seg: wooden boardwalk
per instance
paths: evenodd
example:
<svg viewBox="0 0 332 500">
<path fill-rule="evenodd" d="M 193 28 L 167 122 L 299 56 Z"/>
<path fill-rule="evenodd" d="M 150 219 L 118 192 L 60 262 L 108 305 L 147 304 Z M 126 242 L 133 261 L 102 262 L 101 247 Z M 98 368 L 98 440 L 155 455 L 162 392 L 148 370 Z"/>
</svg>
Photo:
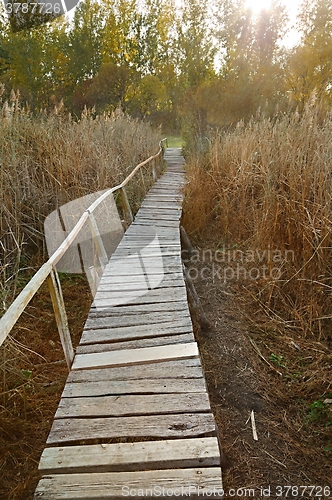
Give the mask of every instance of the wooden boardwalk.
<svg viewBox="0 0 332 500">
<path fill-rule="evenodd" d="M 190 317 L 182 268 L 179 223 L 181 212 L 182 196 L 180 190 L 184 183 L 183 159 L 179 149 L 166 149 L 167 171 L 150 190 L 135 218 L 106 267 L 80 341 L 39 466 L 41 477 L 35 493 L 35 499 L 93 499 L 97 500 L 146 496 L 187 497 L 196 498 L 208 494 L 214 498 L 221 498 L 222 487 L 219 448 L 215 423 L 211 410 L 204 377 Z"/>
</svg>

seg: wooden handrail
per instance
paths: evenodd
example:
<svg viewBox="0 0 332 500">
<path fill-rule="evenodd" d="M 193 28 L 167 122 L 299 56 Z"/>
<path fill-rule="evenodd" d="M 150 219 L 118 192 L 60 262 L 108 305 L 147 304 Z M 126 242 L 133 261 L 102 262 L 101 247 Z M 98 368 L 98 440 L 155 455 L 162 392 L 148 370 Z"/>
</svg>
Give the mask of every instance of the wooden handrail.
<svg viewBox="0 0 332 500">
<path fill-rule="evenodd" d="M 165 148 L 164 143 L 167 145 L 167 138 L 160 140 L 159 146 L 160 148 L 157 154 L 150 157 L 146 160 L 137 165 L 121 184 L 109 189 L 90 205 L 83 213 L 79 220 L 60 246 L 50 257 L 47 262 L 43 264 L 16 298 L 5 313 L 0 320 L 0 346 L 2 345 L 28 304 L 44 282 L 55 270 L 55 266 L 63 256 L 75 239 L 90 216 L 99 205 L 110 195 L 119 190 L 123 190 L 128 183 L 141 168 L 161 156 L 162 157 Z M 54 277 L 49 280 L 49 285 L 58 326 L 63 348 L 65 353 L 72 352 L 71 346 L 65 345 L 62 340 L 61 323 L 66 322 L 65 312 L 63 308 L 62 291 L 61 293 L 60 282 L 55 280 Z M 72 361 L 73 354 L 65 356 L 69 369 Z"/>
</svg>

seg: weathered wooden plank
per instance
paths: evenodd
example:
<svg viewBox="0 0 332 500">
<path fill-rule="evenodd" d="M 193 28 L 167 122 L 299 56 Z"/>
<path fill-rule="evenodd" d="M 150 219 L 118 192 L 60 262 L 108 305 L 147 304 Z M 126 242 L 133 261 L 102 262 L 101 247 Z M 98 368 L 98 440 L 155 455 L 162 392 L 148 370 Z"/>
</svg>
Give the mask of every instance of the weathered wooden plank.
<svg viewBox="0 0 332 500">
<path fill-rule="evenodd" d="M 105 272 L 105 276 L 114 276 L 114 275 L 126 277 L 132 275 L 132 276 L 137 275 L 142 277 L 142 280 L 147 278 L 150 282 L 152 276 L 160 275 L 160 280 L 158 280 L 158 286 L 166 274 L 178 273 L 180 269 L 180 266 L 178 262 L 171 263 L 164 263 L 160 257 L 159 262 L 155 262 L 145 263 L 145 269 L 131 264 L 130 262 L 122 263 L 118 262 L 118 269 L 114 262 L 112 262 L 112 266 L 107 267 L 109 268 Z"/>
<path fill-rule="evenodd" d="M 183 280 L 179 279 L 173 282 L 170 281 L 168 286 L 159 286 L 151 289 L 143 288 L 142 284 L 133 282 L 128 284 L 114 283 L 111 281 L 103 282 L 95 297 L 95 300 L 103 300 L 108 299 L 110 300 L 109 307 L 128 307 L 135 304 L 150 304 L 154 302 L 166 302 L 165 297 L 168 291 L 172 296 L 168 302 L 184 302 L 187 297 L 187 292 Z M 116 301 L 116 290 L 118 290 L 118 301 Z M 94 307 L 95 303 L 91 306 Z"/>
<path fill-rule="evenodd" d="M 144 239 L 142 241 L 135 237 L 131 238 L 127 238 L 122 240 L 121 244 L 117 247 L 116 254 L 117 255 L 122 252 L 123 249 L 129 250 L 133 253 L 133 245 L 136 250 L 141 250 L 146 247 L 146 240 Z M 158 243 L 153 245 L 151 244 L 148 246 L 152 249 L 160 249 L 161 251 L 165 251 L 169 250 L 171 251 L 180 249 L 181 247 L 180 243 L 175 241 L 168 242 L 166 241 L 158 241 Z"/>
<path fill-rule="evenodd" d="M 126 287 L 131 285 L 135 285 L 141 284 L 141 277 L 136 275 L 130 276 L 129 275 L 125 277 L 121 276 L 104 276 L 100 282 L 98 289 L 98 291 L 109 290 L 111 286 L 118 285 L 122 285 Z M 162 280 L 158 286 L 158 289 L 167 287 L 184 286 L 184 281 L 183 274 L 179 272 L 165 275 Z M 155 275 L 150 276 L 150 278 L 155 279 Z"/>
<path fill-rule="evenodd" d="M 139 222 L 140 226 L 144 226 L 150 227 L 152 223 L 153 224 L 158 228 L 165 228 L 178 227 L 179 225 L 179 221 L 173 221 L 154 219 L 146 219 L 140 218 L 136 221 Z"/>
<path fill-rule="evenodd" d="M 133 395 L 116 395 L 108 396 L 66 397 L 61 399 L 55 415 L 55 419 L 68 418 L 95 417 L 118 417 L 140 415 L 147 415 L 183 413 L 193 413 L 210 412 L 209 399 L 206 392 L 182 394 L 180 398 L 178 394 L 161 394 L 143 395 L 139 394 Z"/>
<path fill-rule="evenodd" d="M 159 242 L 166 242 L 168 241 L 172 243 L 177 241 L 177 234 L 179 230 L 179 227 L 169 228 L 157 228 L 156 226 L 152 226 L 148 228 L 146 226 L 142 227 L 138 222 L 136 222 L 130 226 L 124 236 L 124 242 L 128 238 L 135 237 L 139 237 L 140 235 L 149 241 L 151 244 L 157 235 Z"/>
<path fill-rule="evenodd" d="M 145 416 L 123 417 L 119 418 L 115 417 L 104 418 L 58 419 L 54 420 L 51 431 L 47 440 L 47 444 L 55 444 L 75 442 L 83 440 L 86 442 L 93 439 L 107 439 L 124 437 L 131 438 L 138 437 L 177 438 L 190 437 L 211 436 L 215 435 L 215 421 L 212 413 L 201 413 L 187 414 L 186 413 L 173 415 L 157 415 Z"/>
<path fill-rule="evenodd" d="M 153 380 L 149 379 L 137 380 L 92 382 L 78 383 L 67 383 L 62 394 L 62 398 L 77 398 L 101 396 L 145 394 L 170 394 L 193 393 L 202 393 L 206 392 L 206 386 L 203 378 L 189 379 L 172 379 L 164 378 Z M 146 414 L 153 413 L 147 410 Z"/>
<path fill-rule="evenodd" d="M 137 252 L 139 251 L 141 256 L 144 260 L 160 259 L 165 260 L 169 258 L 171 262 L 178 261 L 181 257 L 181 251 L 180 247 L 174 249 L 170 249 L 166 251 L 165 249 L 161 249 L 161 247 L 157 247 L 149 248 L 149 252 L 148 255 L 144 255 L 141 251 L 145 247 L 140 249 L 136 248 L 135 249 L 131 248 L 123 248 L 121 247 L 116 254 L 116 258 L 129 262 L 137 259 Z M 115 263 L 117 261 L 114 259 Z"/>
<path fill-rule="evenodd" d="M 177 212 L 173 212 L 173 214 L 167 214 L 159 212 L 159 213 L 154 212 L 151 208 L 151 210 L 146 209 L 146 210 L 140 212 L 136 215 L 135 220 L 139 221 L 142 219 L 165 221 L 171 221 L 169 222 L 179 221 L 181 217 L 181 213 Z"/>
<path fill-rule="evenodd" d="M 89 329 L 84 330 L 79 344 L 88 344 L 130 340 L 134 340 L 142 338 L 146 338 L 187 333 L 193 333 L 192 322 L 186 319 L 185 319 L 178 322 L 166 323 L 160 323 L 156 325 L 143 325 L 131 327 L 122 327 L 116 328 L 106 327 L 98 329 Z"/>
<path fill-rule="evenodd" d="M 159 252 L 154 255 L 152 253 L 145 254 L 142 252 L 139 254 L 143 261 L 145 266 L 150 270 L 150 266 L 152 268 L 156 266 L 160 267 L 160 260 L 164 267 L 173 266 L 176 264 L 180 266 L 181 262 L 181 255 L 178 253 L 169 256 L 167 255 L 163 255 Z M 128 266 L 132 268 L 133 264 L 138 257 L 137 253 L 133 253 L 126 256 L 122 258 L 118 258 L 117 256 L 112 258 L 105 268 L 105 275 L 109 274 L 111 269 L 112 272 L 117 271 L 116 274 L 122 274 L 122 268 L 128 267 Z M 121 264 L 121 268 L 119 267 Z"/>
<path fill-rule="evenodd" d="M 201 438 L 155 441 L 149 441 L 129 443 L 106 444 L 48 448 L 44 450 L 40 460 L 39 469 L 40 474 L 64 474 L 95 472 L 102 473 L 106 472 L 133 471 L 175 468 L 206 467 L 220 467 L 220 455 L 217 437 L 209 437 Z"/>
<path fill-rule="evenodd" d="M 123 349 L 134 349 L 142 347 L 150 347 L 158 345 L 165 345 L 179 343 L 189 343 L 195 341 L 194 335 L 191 333 L 185 333 L 187 334 L 176 335 L 172 335 L 165 337 L 154 337 L 146 339 L 141 339 L 132 341 L 120 342 L 115 342 L 103 344 L 78 345 L 76 349 L 76 354 L 80 354 L 98 352 L 104 352 Z"/>
<path fill-rule="evenodd" d="M 81 474 L 63 474 L 46 476 L 40 480 L 35 493 L 35 500 L 42 497 L 48 500 L 123 500 L 124 495 L 136 500 L 145 497 L 160 497 L 163 490 L 168 498 L 185 498 L 189 496 L 193 499 L 209 496 L 215 491 L 214 499 L 221 499 L 224 495 L 222 488 L 221 469 L 217 467 L 207 468 L 180 469 L 127 472 L 121 472 Z"/>
<path fill-rule="evenodd" d="M 141 282 L 145 281 L 154 285 L 153 288 L 159 287 L 162 282 L 165 278 L 170 279 L 180 272 L 180 268 L 178 264 L 169 265 L 165 266 L 161 262 L 159 266 L 154 266 L 149 267 L 147 271 L 135 267 L 129 268 L 131 267 L 129 265 L 121 267 L 121 272 L 115 272 L 114 268 L 109 270 L 105 275 L 105 279 L 112 279 L 115 275 L 119 278 L 122 277 L 124 281 L 131 277 L 141 277 Z M 133 271 L 130 274 L 130 269 Z"/>
<path fill-rule="evenodd" d="M 108 292 L 102 292 L 95 299 L 93 305 L 94 311 L 96 307 L 100 312 L 100 317 L 105 316 L 102 312 L 103 309 L 118 307 L 125 307 L 130 305 L 141 304 L 145 305 L 157 303 L 167 303 L 167 297 L 163 294 L 153 294 L 149 291 L 144 293 L 138 289 L 129 290 L 119 291 L 118 295 L 112 290 Z M 186 297 L 186 290 L 183 288 L 182 293 L 178 293 L 178 299 L 176 294 L 172 298 L 169 302 L 175 302 L 179 301 L 183 302 Z M 153 323 L 166 322 L 172 320 L 167 316 L 165 310 L 165 316 L 163 320 L 153 321 L 147 321 L 147 324 Z M 173 317 L 174 321 L 179 318 Z M 94 313 L 92 320 L 95 316 L 95 315 Z M 167 288 L 164 289 L 166 292 Z M 174 289 L 179 287 L 174 287 Z"/>
<path fill-rule="evenodd" d="M 178 344 L 163 346 L 158 346 L 128 350 L 102 353 L 76 355 L 73 362 L 72 370 L 96 368 L 97 367 L 106 366 L 116 366 L 155 362 L 160 361 L 165 361 L 184 358 L 188 358 L 198 356 L 198 350 L 196 342 L 185 344 Z"/>
<path fill-rule="evenodd" d="M 189 312 L 188 306 L 187 302 L 181 301 L 182 302 L 173 301 L 175 302 L 170 302 L 150 304 L 130 305 L 126 305 L 114 307 L 108 307 L 105 311 L 105 316 L 109 317 L 113 317 L 134 316 L 139 315 L 144 317 L 145 314 L 149 314 L 156 313 L 164 311 L 168 313 L 174 311 L 180 312 L 184 314 Z M 90 311 L 89 317 L 102 316 L 103 312 L 93 307 Z M 102 293 L 98 294 L 98 298 L 102 299 L 107 297 L 107 292 L 103 291 Z"/>
<path fill-rule="evenodd" d="M 181 310 L 166 312 L 159 311 L 155 312 L 148 312 L 144 313 L 142 312 L 138 315 L 112 315 L 112 309 L 109 315 L 108 313 L 107 300 L 110 299 L 101 300 L 95 299 L 94 303 L 96 307 L 105 305 L 105 310 L 99 310 L 94 314 L 90 314 L 86 324 L 86 328 L 95 328 L 100 325 L 100 321 L 107 319 L 109 326 L 116 327 L 136 326 L 141 325 L 155 324 L 182 320 L 186 312 L 189 319 L 189 312 L 187 307 L 185 313 Z"/>
<path fill-rule="evenodd" d="M 121 367 L 103 368 L 88 370 L 71 371 L 68 376 L 67 383 L 80 383 L 91 382 L 123 380 L 127 381 L 134 380 L 157 379 L 164 378 L 166 374 L 168 378 L 181 379 L 189 379 L 200 378 L 204 377 L 199 358 L 191 358 L 189 359 L 156 363 L 152 363 L 148 365 L 134 365 Z"/>
<path fill-rule="evenodd" d="M 151 209 L 152 210 L 156 213 L 165 213 L 177 211 L 181 212 L 182 211 L 181 202 L 180 203 L 176 203 L 168 201 L 160 201 L 158 197 L 155 201 L 151 199 L 145 199 L 145 201 L 143 201 L 141 206 L 140 211 L 147 209 Z"/>
</svg>

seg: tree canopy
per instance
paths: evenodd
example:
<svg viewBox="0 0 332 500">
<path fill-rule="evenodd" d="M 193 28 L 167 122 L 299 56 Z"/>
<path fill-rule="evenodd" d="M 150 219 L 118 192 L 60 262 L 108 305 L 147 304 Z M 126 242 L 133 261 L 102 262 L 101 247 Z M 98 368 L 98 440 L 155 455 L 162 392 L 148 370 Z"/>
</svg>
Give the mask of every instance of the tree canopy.
<svg viewBox="0 0 332 500">
<path fill-rule="evenodd" d="M 332 0 L 304 0 L 297 21 L 297 28 L 302 36 L 298 45 L 289 49 L 283 43 L 288 24 L 285 9 L 277 0 L 255 17 L 247 7 L 245 0 L 183 0 L 181 4 L 159 0 L 81 0 L 71 22 L 63 16 L 32 15 L 31 11 L 7 18 L 3 10 L 0 21 L 0 82 L 6 85 L 7 98 L 12 88 L 19 91 L 21 96 L 34 112 L 51 107 L 62 100 L 67 110 L 78 117 L 86 105 L 100 113 L 111 111 L 119 107 L 135 116 L 144 116 L 168 129 L 176 129 L 179 125 L 181 117 L 190 118 L 194 105 L 204 123 L 217 126 L 228 126 L 242 119 L 247 120 L 261 106 L 269 113 L 275 108 L 298 107 L 300 112 L 313 94 L 327 106 L 331 105 L 332 79 Z"/>
</svg>

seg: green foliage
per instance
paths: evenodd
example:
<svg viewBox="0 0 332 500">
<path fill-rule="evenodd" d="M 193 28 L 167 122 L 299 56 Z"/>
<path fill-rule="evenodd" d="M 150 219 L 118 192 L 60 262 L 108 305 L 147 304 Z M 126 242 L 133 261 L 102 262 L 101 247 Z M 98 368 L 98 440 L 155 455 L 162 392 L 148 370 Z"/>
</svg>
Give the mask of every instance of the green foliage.
<svg viewBox="0 0 332 500">
<path fill-rule="evenodd" d="M 274 353 L 271 353 L 270 357 L 270 361 L 271 361 L 278 366 L 282 368 L 285 368 L 284 357 L 282 355 L 278 355 Z"/>
<path fill-rule="evenodd" d="M 228 127 L 241 120 L 249 121 L 259 108 L 264 108 L 266 116 L 271 116 L 276 106 L 285 112 L 290 101 L 302 111 L 313 94 L 328 107 L 332 98 L 332 47 L 330 42 L 332 35 L 332 0 L 305 0 L 298 18 L 298 28 L 302 34 L 301 44 L 292 49 L 281 48 L 286 31 L 287 18 L 284 7 L 276 0 L 255 18 L 244 0 L 184 1 L 181 7 L 158 0 L 81 0 L 71 21 L 61 18 L 53 19 L 29 11 L 25 14 L 10 17 L 8 22 L 2 14 L 0 42 L 0 80 L 9 89 L 19 90 L 21 95 L 34 111 L 49 108 L 63 100 L 66 109 L 79 116 L 85 106 L 94 107 L 99 111 L 114 110 L 118 105 L 137 116 L 146 116 L 155 123 L 162 123 L 165 131 L 180 130 L 180 119 L 191 137 L 190 142 L 203 141 L 209 126 Z"/>
<path fill-rule="evenodd" d="M 313 423 L 317 422 L 318 423 L 325 423 L 326 427 L 332 425 L 332 415 L 331 410 L 329 405 L 325 403 L 321 400 L 315 400 L 310 406 L 309 417 L 309 421 Z"/>
</svg>

